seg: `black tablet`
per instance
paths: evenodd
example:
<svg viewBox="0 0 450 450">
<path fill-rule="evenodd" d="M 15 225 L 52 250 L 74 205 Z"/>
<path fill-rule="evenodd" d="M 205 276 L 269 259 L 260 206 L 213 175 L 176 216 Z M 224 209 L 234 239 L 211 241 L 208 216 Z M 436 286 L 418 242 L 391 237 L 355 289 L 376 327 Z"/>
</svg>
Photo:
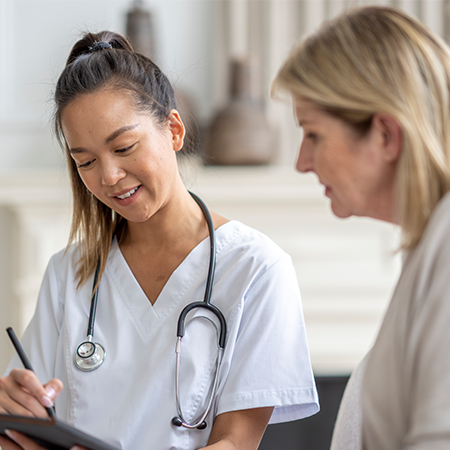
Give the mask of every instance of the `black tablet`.
<svg viewBox="0 0 450 450">
<path fill-rule="evenodd" d="M 90 450 L 119 450 L 119 449 L 60 421 L 56 419 L 52 420 L 0 414 L 0 434 L 6 437 L 4 430 L 7 429 L 15 430 L 27 436 L 43 447 L 50 450 L 67 450 L 76 445 L 84 447 Z"/>
</svg>

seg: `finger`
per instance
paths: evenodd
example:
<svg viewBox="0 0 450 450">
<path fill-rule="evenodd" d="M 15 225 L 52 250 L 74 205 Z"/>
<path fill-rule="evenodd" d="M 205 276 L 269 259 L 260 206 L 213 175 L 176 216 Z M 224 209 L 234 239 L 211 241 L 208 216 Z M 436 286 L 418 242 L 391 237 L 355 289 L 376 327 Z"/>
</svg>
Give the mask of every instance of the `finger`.
<svg viewBox="0 0 450 450">
<path fill-rule="evenodd" d="M 45 407 L 49 407 L 53 406 L 53 401 L 48 395 L 44 387 L 40 382 L 34 372 L 29 370 L 23 369 L 13 369 L 10 375 L 13 380 L 17 383 L 17 385 L 21 386 L 25 392 L 36 399 L 41 405 Z M 11 398 L 14 398 L 13 394 Z"/>
<path fill-rule="evenodd" d="M 51 380 L 43 386 L 47 396 L 54 402 L 55 400 L 58 396 L 63 388 L 63 384 L 61 380 L 55 378 Z"/>
<path fill-rule="evenodd" d="M 44 417 L 45 410 L 37 399 L 32 396 L 20 385 L 11 377 L 0 378 L 0 412 L 6 414 L 11 414 L 27 416 L 40 416 Z"/>
<path fill-rule="evenodd" d="M 19 446 L 10 440 L 2 436 L 0 436 L 0 448 L 3 450 L 22 450 Z"/>
<path fill-rule="evenodd" d="M 28 370 L 22 369 L 14 369 L 8 377 L 0 378 L 0 404 L 5 413 L 29 416 L 46 417 L 46 412 L 42 404 L 43 401 L 50 405 L 54 403 L 48 396 L 34 373 Z M 36 390 L 37 392 L 40 398 L 36 398 Z M 45 395 L 46 399 L 42 399 Z"/>
<path fill-rule="evenodd" d="M 15 447 L 25 450 L 43 450 L 44 448 L 34 442 L 34 441 L 20 433 L 10 430 L 5 430 L 5 432 L 9 438 L 13 440 L 14 442 L 18 444 L 19 447 Z"/>
</svg>

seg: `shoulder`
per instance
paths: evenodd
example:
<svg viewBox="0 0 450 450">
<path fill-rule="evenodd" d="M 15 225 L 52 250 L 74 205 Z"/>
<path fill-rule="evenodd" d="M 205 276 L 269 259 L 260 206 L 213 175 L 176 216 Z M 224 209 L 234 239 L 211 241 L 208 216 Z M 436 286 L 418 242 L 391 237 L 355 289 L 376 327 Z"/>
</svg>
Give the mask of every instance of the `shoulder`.
<svg viewBox="0 0 450 450">
<path fill-rule="evenodd" d="M 276 244 L 266 235 L 237 221 L 231 221 L 218 229 L 217 238 L 217 253 L 216 280 L 232 286 L 235 291 L 239 285 L 245 289 L 247 293 L 251 290 L 255 291 L 254 287 L 258 285 L 267 287 L 267 283 L 285 284 L 287 286 L 294 286 L 298 290 L 298 284 L 294 268 L 290 256 Z"/>
<path fill-rule="evenodd" d="M 426 227 L 421 240 L 419 243 L 418 248 L 428 246 L 439 245 L 439 241 L 448 241 L 449 233 L 448 233 L 450 225 L 450 192 L 447 192 L 436 206 L 432 214 Z"/>
<path fill-rule="evenodd" d="M 450 257 L 450 192 L 448 192 L 440 201 L 435 208 L 422 235 L 421 239 L 415 248 L 408 253 L 405 259 L 402 274 L 403 278 L 406 273 L 415 273 L 419 272 L 428 277 L 432 277 L 438 274 L 439 267 L 446 265 Z M 416 279 L 416 284 L 419 280 L 420 279 Z"/>
<path fill-rule="evenodd" d="M 72 244 L 67 247 L 62 249 L 51 257 L 49 261 L 48 268 L 53 270 L 57 273 L 61 273 L 75 270 L 76 264 L 78 257 L 77 258 L 79 248 L 78 244 Z"/>
<path fill-rule="evenodd" d="M 441 314 L 447 317 L 450 312 L 450 303 L 448 299 L 450 292 L 450 286 L 448 272 L 448 266 L 450 262 L 450 193 L 447 193 L 436 206 L 429 220 L 421 239 L 415 248 L 408 252 L 405 259 L 400 277 L 383 323 L 382 329 L 393 327 L 404 332 L 417 324 L 423 325 L 423 320 L 431 314 L 435 317 Z"/>
<path fill-rule="evenodd" d="M 48 263 L 42 282 L 41 288 L 49 287 L 52 286 L 52 289 L 57 289 L 60 293 L 66 290 L 66 288 L 77 290 L 76 274 L 77 268 L 77 262 L 79 259 L 79 243 L 74 243 L 67 247 L 62 249 L 51 257 Z"/>
<path fill-rule="evenodd" d="M 434 227 L 438 227 L 442 223 L 450 224 L 450 191 L 443 196 L 436 206 L 432 214 L 430 219 L 429 226 Z"/>
<path fill-rule="evenodd" d="M 289 255 L 284 251 L 267 236 L 259 231 L 240 222 L 233 220 L 225 224 L 217 230 L 217 256 L 223 258 L 231 255 L 242 260 L 253 260 L 265 265 L 271 265 L 282 259 L 290 259 Z"/>
</svg>

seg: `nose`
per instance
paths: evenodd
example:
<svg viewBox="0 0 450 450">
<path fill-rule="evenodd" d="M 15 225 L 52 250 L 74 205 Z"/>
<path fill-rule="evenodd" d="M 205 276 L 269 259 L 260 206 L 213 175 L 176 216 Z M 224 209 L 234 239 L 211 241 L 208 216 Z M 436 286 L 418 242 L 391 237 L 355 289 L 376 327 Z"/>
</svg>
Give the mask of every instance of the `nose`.
<svg viewBox="0 0 450 450">
<path fill-rule="evenodd" d="M 103 185 L 111 186 L 115 186 L 118 182 L 126 176 L 126 171 L 118 164 L 116 160 L 112 159 L 105 160 L 107 161 L 102 161 L 101 170 L 101 181 Z"/>
<path fill-rule="evenodd" d="M 297 157 L 296 164 L 295 163 L 296 170 L 302 173 L 306 173 L 312 171 L 313 171 L 313 157 L 312 152 L 305 143 L 304 140 L 300 146 Z"/>
</svg>

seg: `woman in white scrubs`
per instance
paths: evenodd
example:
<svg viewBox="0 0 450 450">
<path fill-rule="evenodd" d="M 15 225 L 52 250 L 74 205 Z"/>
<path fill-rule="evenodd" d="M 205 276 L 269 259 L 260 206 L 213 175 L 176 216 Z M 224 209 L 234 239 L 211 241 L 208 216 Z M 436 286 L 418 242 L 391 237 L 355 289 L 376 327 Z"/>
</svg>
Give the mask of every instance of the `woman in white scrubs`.
<svg viewBox="0 0 450 450">
<path fill-rule="evenodd" d="M 434 450 L 450 448 L 450 227 L 450 50 L 443 40 L 417 21 L 394 7 L 367 7 L 349 12 L 328 23 L 297 46 L 281 69 L 274 83 L 274 91 L 284 90 L 293 96 L 296 119 L 304 134 L 297 161 L 299 172 L 314 172 L 324 187 L 333 212 L 337 217 L 364 216 L 398 224 L 402 230 L 403 269 L 374 346 L 353 375 L 346 390 L 334 434 L 332 450 L 391 450 L 395 449 Z"/>
<path fill-rule="evenodd" d="M 203 300 L 210 256 L 209 232 L 203 213 L 181 182 L 175 154 L 183 148 L 185 130 L 175 104 L 172 87 L 163 73 L 147 57 L 134 53 L 124 37 L 110 32 L 85 35 L 73 48 L 56 88 L 56 128 L 66 151 L 73 192 L 74 212 L 69 248 L 53 256 L 46 271 L 34 316 L 21 341 L 38 376 L 20 368 L 22 363 L 15 357 L 0 384 L 0 412 L 45 417 L 45 407 L 54 402 L 58 418 L 119 448 L 136 450 L 161 449 L 256 449 L 268 422 L 282 422 L 306 417 L 318 411 L 318 401 L 310 363 L 297 281 L 290 257 L 264 235 L 240 223 L 212 213 L 217 245 L 217 261 L 211 303 L 222 310 L 228 325 L 226 346 L 206 430 L 175 427 L 170 420 L 177 415 L 175 391 L 175 350 L 178 315 L 188 303 Z M 217 352 L 216 330 L 205 320 L 193 320 L 187 327 L 183 345 L 180 386 L 182 408 L 187 421 L 192 421 L 205 409 Z M 94 339 L 105 347 L 107 355 L 102 366 L 87 373 L 74 366 L 73 354 L 86 337 L 94 274 L 100 260 L 99 294 Z M 33 450 L 40 447 L 17 433 L 10 434 L 16 443 L 0 440 L 4 450 L 23 448 Z M 209 315 L 202 310 L 195 311 L 194 316 Z"/>
</svg>

